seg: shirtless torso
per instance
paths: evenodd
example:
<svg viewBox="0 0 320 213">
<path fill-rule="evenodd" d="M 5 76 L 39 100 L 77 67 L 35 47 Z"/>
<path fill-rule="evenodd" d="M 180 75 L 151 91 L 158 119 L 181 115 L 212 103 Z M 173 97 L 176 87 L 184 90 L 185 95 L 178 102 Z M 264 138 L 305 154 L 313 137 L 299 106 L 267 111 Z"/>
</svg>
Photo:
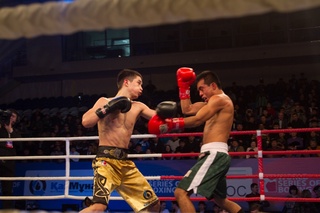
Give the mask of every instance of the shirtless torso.
<svg viewBox="0 0 320 213">
<path fill-rule="evenodd" d="M 132 101 L 132 105 L 130 111 L 126 113 L 119 113 L 121 112 L 111 114 L 102 119 L 99 120 L 97 124 L 98 124 L 99 146 L 110 146 L 122 148 L 127 149 L 135 124 L 136 120 L 137 120 L 141 113 L 146 116 L 144 113 L 146 109 L 146 107 L 142 102 Z M 103 105 L 107 103 L 109 99 L 103 98 L 100 100 Z"/>
<path fill-rule="evenodd" d="M 95 104 L 92 109 L 85 113 L 83 117 L 83 123 L 85 123 L 87 127 L 97 124 L 98 126 L 99 146 L 110 146 L 127 149 L 136 121 L 140 116 L 150 119 L 155 113 L 154 110 L 152 110 L 144 104 L 140 102 L 136 101 L 132 101 L 132 105 L 130 110 L 126 113 L 122 113 L 118 111 L 112 113 L 102 119 L 100 119 L 96 116 L 95 112 L 98 108 L 107 104 L 112 98 L 100 98 Z"/>
<path fill-rule="evenodd" d="M 205 122 L 205 126 L 203 132 L 203 144 L 214 142 L 223 142 L 227 143 L 233 122 L 233 118 L 234 110 L 233 104 L 230 98 L 225 94 L 222 91 L 218 94 L 214 95 L 208 99 L 208 102 L 195 103 L 192 109 L 189 114 L 194 114 L 193 111 L 198 111 L 194 116 L 185 118 L 185 127 L 193 127 L 197 126 L 201 123 Z"/>
</svg>

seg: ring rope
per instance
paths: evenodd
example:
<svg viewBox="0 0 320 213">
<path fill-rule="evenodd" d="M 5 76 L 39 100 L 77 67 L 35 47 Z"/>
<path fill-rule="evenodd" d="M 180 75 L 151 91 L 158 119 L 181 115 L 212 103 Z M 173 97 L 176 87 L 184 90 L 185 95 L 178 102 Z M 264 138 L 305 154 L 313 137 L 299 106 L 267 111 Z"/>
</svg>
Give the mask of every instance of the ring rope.
<svg viewBox="0 0 320 213">
<path fill-rule="evenodd" d="M 261 151 L 239 152 L 229 152 L 230 157 L 231 156 L 252 155 L 256 155 L 260 152 L 263 155 L 288 155 L 301 154 L 305 155 L 310 154 L 320 154 L 320 150 L 295 150 L 291 151 L 287 150 L 289 151 Z M 46 159 L 64 159 L 68 156 L 68 158 L 90 159 L 94 159 L 95 155 L 72 155 L 68 155 L 50 156 L 0 156 L 0 160 L 25 160 Z M 157 153 L 155 154 L 128 154 L 128 158 L 148 158 L 155 157 L 153 158 L 172 157 L 198 157 L 200 153 Z"/>
<path fill-rule="evenodd" d="M 96 140 L 100 138 L 97 136 L 83 136 L 81 137 L 51 137 L 21 138 L 10 138 L 10 141 L 31 141 L 29 140 L 38 141 L 63 141 L 70 140 L 68 141 L 87 140 Z M 198 136 L 200 137 L 204 134 L 201 132 L 197 132 L 193 133 L 170 133 L 157 135 L 153 134 L 136 134 L 132 135 L 131 139 L 148 138 L 154 138 L 179 137 Z M 312 132 L 310 131 L 320 132 L 320 128 L 291 128 L 289 129 L 265 130 L 260 130 L 262 135 L 263 134 L 279 133 L 302 132 Z M 237 135 L 241 135 L 256 134 L 258 130 L 246 130 L 242 131 L 234 131 L 230 132 L 230 136 Z M 7 141 L 7 139 L 5 138 L 0 138 L 0 142 L 3 141 Z"/>
<path fill-rule="evenodd" d="M 86 198 L 88 196 L 84 196 L 64 195 L 56 195 L 54 196 L 15 196 L 14 199 L 17 200 L 50 200 L 63 199 L 68 198 L 66 199 L 82 200 Z M 278 202 L 280 201 L 301 202 L 320 202 L 320 199 L 316 198 L 297 198 L 277 197 L 267 197 L 269 196 L 265 197 L 265 200 Z M 228 197 L 229 200 L 236 201 L 261 201 L 261 198 L 257 197 L 248 198 L 240 197 Z M 177 199 L 174 197 L 159 197 L 159 200 L 164 201 L 173 201 Z M 190 197 L 191 201 L 207 201 L 207 199 L 203 197 Z M 123 200 L 123 198 L 118 196 L 114 196 L 109 198 L 111 199 L 109 200 Z M 12 200 L 12 196 L 1 196 L 2 201 L 3 200 Z"/>
<path fill-rule="evenodd" d="M 94 178 L 91 176 L 71 176 L 67 177 L 63 176 L 52 176 L 50 177 L 0 177 L 0 180 L 91 180 Z M 320 178 L 320 174 L 266 174 L 265 173 L 264 178 Z M 146 176 L 144 177 L 148 180 L 180 180 L 184 177 L 182 176 Z M 226 178 L 229 179 L 255 179 L 259 178 L 259 175 L 227 175 Z"/>
<path fill-rule="evenodd" d="M 0 159 L 10 160 L 43 159 L 66 159 L 66 175 L 57 177 L 1 177 L 0 180 L 55 180 L 65 180 L 65 188 L 64 195 L 44 196 L 15 196 L 14 198 L 19 200 L 30 199 L 28 200 L 43 199 L 60 199 L 64 198 L 77 199 L 81 200 L 85 198 L 84 196 L 79 196 L 69 195 L 69 180 L 92 180 L 92 176 L 80 177 L 70 176 L 70 158 L 94 158 L 96 155 L 88 155 L 84 156 L 78 155 L 70 155 L 69 149 L 70 145 L 70 141 L 77 140 L 83 140 L 84 138 L 91 139 L 98 139 L 97 135 L 89 137 L 82 137 L 58 138 L 60 140 L 64 140 L 66 143 L 66 155 L 58 156 L 18 156 L 0 157 Z M 320 174 L 263 174 L 263 155 L 266 154 L 316 154 L 320 152 L 320 150 L 307 150 L 285 151 L 262 151 L 262 141 L 261 134 L 272 131 L 272 133 L 281 132 L 290 132 L 294 131 L 297 132 L 320 131 L 320 128 L 307 128 L 305 129 L 296 129 L 274 130 L 261 130 L 251 131 L 231 132 L 230 135 L 237 134 L 256 134 L 258 143 L 258 152 L 246 152 L 230 153 L 230 155 L 253 155 L 260 153 L 257 161 L 261 160 L 258 170 L 259 174 L 255 175 L 230 175 L 226 177 L 229 179 L 239 179 L 252 178 L 259 179 L 261 185 L 264 183 L 264 178 L 320 178 Z M 161 153 L 157 154 L 129 154 L 128 158 L 147 157 L 186 157 L 191 156 L 196 157 L 200 153 L 178 153 L 166 154 Z M 146 176 L 146 180 L 180 180 L 183 176 Z M 289 199 L 283 197 L 270 199 L 270 197 L 266 197 L 263 190 L 260 197 L 253 198 L 260 201 L 267 200 L 284 201 Z M 162 137 L 171 137 L 179 135 L 179 137 L 193 135 L 188 133 L 175 133 L 171 134 L 163 134 Z M 157 137 L 156 135 L 133 135 L 132 138 L 148 138 Z M 56 141 L 57 138 L 34 138 L 34 141 Z M 230 200 L 239 201 L 247 201 L 251 198 L 230 198 Z M 297 202 L 314 202 L 309 198 L 297 200 Z M 12 196 L 0 196 L 1 199 L 7 200 L 12 199 Z M 111 197 L 111 200 L 123 200 L 123 197 Z M 16 141 L 29 141 L 31 138 L 21 138 Z M 167 200 L 174 199 L 169 197 L 163 197 L 159 199 Z M 205 200 L 205 198 L 190 198 L 195 199 Z M 0 141 L 5 141 L 8 139 L 0 139 Z M 202 135 L 202 133 L 194 133 L 198 135 Z M 264 185 L 260 189 L 264 190 Z"/>
</svg>

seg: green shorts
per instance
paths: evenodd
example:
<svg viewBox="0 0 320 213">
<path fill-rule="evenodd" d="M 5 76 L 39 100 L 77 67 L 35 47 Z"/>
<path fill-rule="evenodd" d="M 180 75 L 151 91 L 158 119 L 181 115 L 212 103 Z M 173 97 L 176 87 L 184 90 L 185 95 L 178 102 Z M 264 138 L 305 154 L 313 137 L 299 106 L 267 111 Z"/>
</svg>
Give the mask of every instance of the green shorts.
<svg viewBox="0 0 320 213">
<path fill-rule="evenodd" d="M 227 198 L 227 192 L 226 175 L 228 171 L 230 166 L 231 160 L 230 156 L 225 152 L 215 151 L 213 148 L 209 151 L 201 152 L 198 159 L 197 163 L 188 171 L 184 177 L 179 183 L 177 187 L 183 189 L 188 192 L 192 191 L 193 193 L 201 195 L 205 197 L 209 200 L 213 199 L 214 197 L 223 198 Z"/>
</svg>

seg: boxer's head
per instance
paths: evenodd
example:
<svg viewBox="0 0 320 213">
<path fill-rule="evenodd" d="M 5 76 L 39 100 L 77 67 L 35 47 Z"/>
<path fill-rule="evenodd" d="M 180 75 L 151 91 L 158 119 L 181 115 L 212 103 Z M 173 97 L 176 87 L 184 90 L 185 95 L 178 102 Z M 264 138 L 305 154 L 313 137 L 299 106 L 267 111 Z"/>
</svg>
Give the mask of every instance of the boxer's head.
<svg viewBox="0 0 320 213">
<path fill-rule="evenodd" d="M 138 72 L 134 70 L 128 69 L 124 69 L 121 71 L 120 72 L 117 77 L 117 86 L 119 90 L 121 89 L 125 80 L 128 80 L 132 82 L 137 76 L 141 78 L 142 81 L 142 75 Z"/>
<path fill-rule="evenodd" d="M 196 79 L 196 83 L 197 83 L 201 80 L 203 79 L 205 84 L 209 86 L 210 84 L 215 83 L 220 90 L 221 88 L 221 83 L 219 78 L 216 73 L 212 72 L 214 71 L 207 70 L 202 72 L 198 75 L 197 75 Z"/>
</svg>

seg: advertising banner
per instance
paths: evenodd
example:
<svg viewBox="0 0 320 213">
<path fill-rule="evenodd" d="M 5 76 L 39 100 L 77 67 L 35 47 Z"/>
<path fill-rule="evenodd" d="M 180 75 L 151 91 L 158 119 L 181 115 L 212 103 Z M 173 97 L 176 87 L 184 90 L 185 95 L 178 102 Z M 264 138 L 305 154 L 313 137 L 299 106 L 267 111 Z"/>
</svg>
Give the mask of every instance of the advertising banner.
<svg viewBox="0 0 320 213">
<path fill-rule="evenodd" d="M 320 174 L 320 167 L 318 166 L 320 162 L 320 158 L 269 158 L 263 160 L 263 174 Z M 136 165 L 145 176 L 183 176 L 191 167 L 197 161 L 193 160 L 136 160 Z M 14 186 L 14 191 L 16 195 L 37 196 L 64 195 L 65 180 L 47 180 L 15 181 Z M 290 185 L 296 185 L 300 190 L 307 189 L 312 190 L 315 186 L 320 184 L 320 180 L 312 178 L 295 178 L 277 178 L 272 179 L 264 178 L 266 196 L 283 197 L 287 196 Z M 17 176 L 36 177 L 46 177 L 65 176 L 65 163 L 51 163 L 18 163 L 17 168 Z M 233 159 L 228 175 L 245 175 L 258 174 L 258 164 L 257 159 Z M 259 184 L 258 179 L 228 179 L 227 184 L 227 192 L 229 197 L 245 197 L 250 191 L 250 184 L 254 182 Z M 160 197 L 173 197 L 173 193 L 179 181 L 177 180 L 151 180 L 149 181 L 155 192 Z M 69 194 L 77 196 L 92 196 L 93 181 L 91 180 L 70 180 L 69 187 Z M 92 177 L 93 175 L 90 161 L 85 162 L 71 162 L 70 176 L 74 177 Z M 270 206 L 267 210 L 274 211 L 280 211 L 283 206 L 284 202 L 272 202 Z M 128 209 L 128 205 L 120 205 L 115 201 L 110 201 L 110 208 L 114 208 L 118 210 L 122 208 Z M 62 201 L 55 200 L 56 203 L 62 202 L 65 203 L 71 202 L 69 198 Z M 240 205 L 247 209 L 247 202 L 240 202 Z M 48 207 L 46 203 L 51 201 L 39 201 L 41 207 L 41 203 Z M 110 196 L 120 196 L 115 191 Z M 191 195 L 194 197 L 199 195 Z"/>
</svg>

